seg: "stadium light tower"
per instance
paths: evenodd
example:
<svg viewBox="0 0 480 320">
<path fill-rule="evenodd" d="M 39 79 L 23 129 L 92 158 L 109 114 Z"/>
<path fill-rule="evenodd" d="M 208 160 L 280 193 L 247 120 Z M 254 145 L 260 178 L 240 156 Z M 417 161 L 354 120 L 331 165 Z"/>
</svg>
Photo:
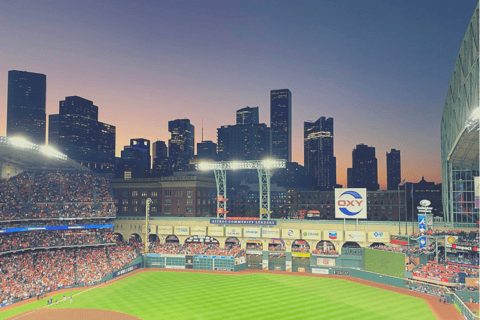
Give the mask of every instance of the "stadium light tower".
<svg viewBox="0 0 480 320">
<path fill-rule="evenodd" d="M 227 200 L 226 195 L 226 170 L 251 169 L 256 169 L 259 177 L 260 195 L 260 219 L 270 219 L 270 207 L 271 203 L 270 198 L 270 180 L 272 173 L 272 169 L 281 168 L 286 168 L 286 160 L 267 159 L 265 160 L 236 161 L 201 162 L 197 163 L 196 170 L 206 171 L 213 170 L 215 175 L 217 190 L 217 219 L 225 218 L 227 213 L 228 213 L 226 203 Z"/>
<path fill-rule="evenodd" d="M 147 198 L 146 205 L 146 221 L 145 232 L 146 236 L 145 245 L 145 253 L 148 253 L 149 251 L 149 241 L 150 227 L 149 222 L 150 206 L 152 202 L 152 200 L 151 198 Z"/>
</svg>

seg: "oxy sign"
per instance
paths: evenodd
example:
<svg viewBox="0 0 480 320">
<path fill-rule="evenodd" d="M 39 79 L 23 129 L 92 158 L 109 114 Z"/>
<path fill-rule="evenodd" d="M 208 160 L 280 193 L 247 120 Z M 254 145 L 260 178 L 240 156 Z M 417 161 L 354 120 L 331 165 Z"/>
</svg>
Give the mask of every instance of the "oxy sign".
<svg viewBox="0 0 480 320">
<path fill-rule="evenodd" d="M 367 219 L 367 192 L 365 188 L 340 188 L 335 190 L 335 218 L 346 219 Z"/>
</svg>

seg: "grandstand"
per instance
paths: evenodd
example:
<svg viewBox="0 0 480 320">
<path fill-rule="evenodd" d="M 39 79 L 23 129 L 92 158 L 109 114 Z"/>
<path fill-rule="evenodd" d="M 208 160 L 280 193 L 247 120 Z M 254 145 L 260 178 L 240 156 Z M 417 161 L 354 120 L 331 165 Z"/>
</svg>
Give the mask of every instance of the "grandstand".
<svg viewBox="0 0 480 320">
<path fill-rule="evenodd" d="M 54 150 L 44 146 L 38 146 L 21 139 L 0 137 L 0 266 L 1 277 L 0 304 L 5 305 L 50 291 L 71 287 L 96 284 L 113 272 L 120 269 L 138 257 L 140 252 L 139 247 L 132 244 L 118 243 L 113 231 L 113 220 L 116 215 L 109 181 Z"/>
</svg>

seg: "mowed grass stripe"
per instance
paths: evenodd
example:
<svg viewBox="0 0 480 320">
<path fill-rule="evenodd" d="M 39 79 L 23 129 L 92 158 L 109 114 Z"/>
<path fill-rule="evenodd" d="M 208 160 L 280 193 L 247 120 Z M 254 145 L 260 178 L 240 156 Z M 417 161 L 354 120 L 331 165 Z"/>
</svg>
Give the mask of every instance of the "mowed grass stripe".
<svg viewBox="0 0 480 320">
<path fill-rule="evenodd" d="M 56 308 L 88 308 L 118 311 L 130 314 L 145 319 L 249 319 L 327 319 L 430 319 L 436 319 L 423 300 L 351 282 L 341 279 L 301 277 L 287 275 L 265 274 L 255 274 L 236 276 L 216 274 L 160 272 L 143 272 L 107 286 L 92 290 L 77 297 L 72 305 L 63 302 Z"/>
</svg>

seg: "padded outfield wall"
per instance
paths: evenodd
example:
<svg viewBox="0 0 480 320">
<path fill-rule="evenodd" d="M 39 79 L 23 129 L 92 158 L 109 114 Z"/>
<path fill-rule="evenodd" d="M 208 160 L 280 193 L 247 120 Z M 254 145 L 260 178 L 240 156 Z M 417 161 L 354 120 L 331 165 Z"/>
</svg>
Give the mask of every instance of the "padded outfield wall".
<svg viewBox="0 0 480 320">
<path fill-rule="evenodd" d="M 405 265 L 405 261 L 406 257 L 404 253 L 400 253 L 365 248 L 365 271 L 368 271 L 391 276 L 402 278 L 404 277 Z"/>
</svg>

